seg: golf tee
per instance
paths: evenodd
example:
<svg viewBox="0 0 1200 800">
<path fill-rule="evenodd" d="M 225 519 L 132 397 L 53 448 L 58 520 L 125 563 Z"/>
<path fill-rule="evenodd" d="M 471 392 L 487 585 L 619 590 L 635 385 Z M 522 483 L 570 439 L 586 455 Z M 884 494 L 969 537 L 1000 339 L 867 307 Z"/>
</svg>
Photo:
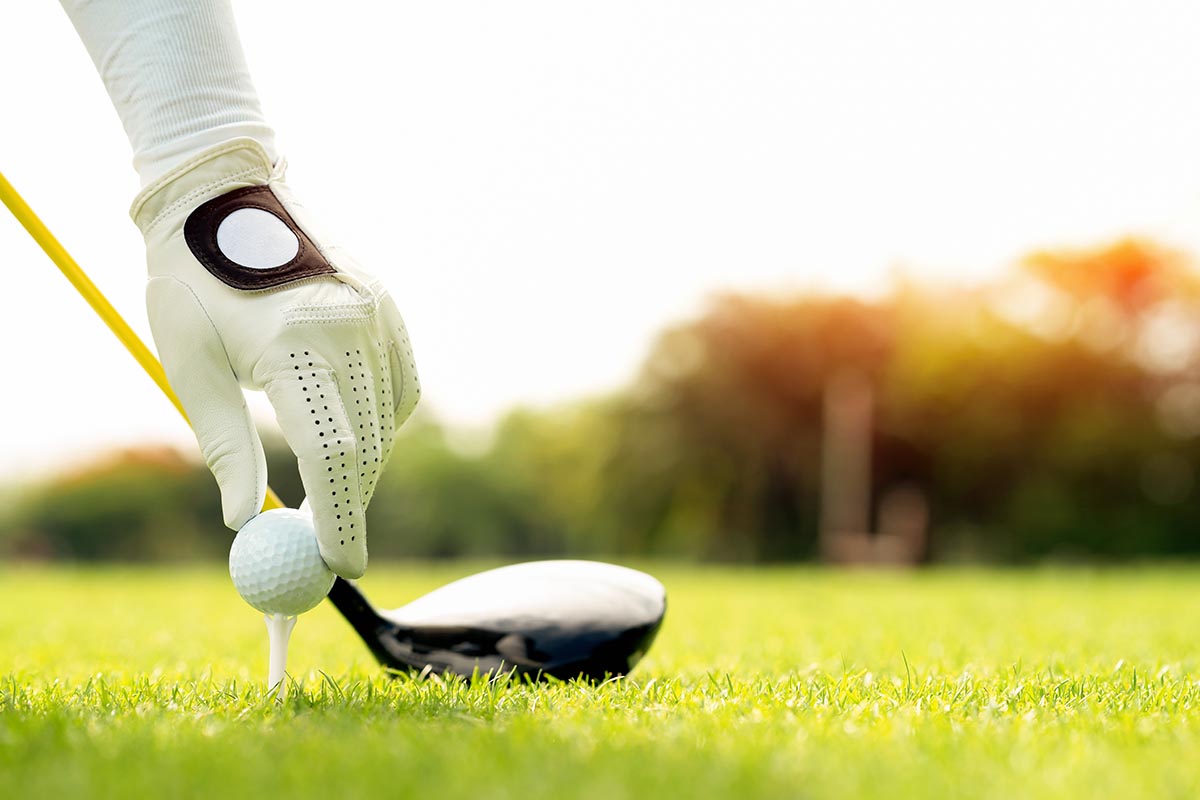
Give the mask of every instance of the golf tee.
<svg viewBox="0 0 1200 800">
<path fill-rule="evenodd" d="M 282 700 L 283 694 L 283 689 L 282 685 L 286 675 L 287 652 L 291 633 L 298 617 L 275 613 L 264 615 L 269 639 L 269 658 L 268 693 L 274 693 L 277 700 Z"/>
</svg>

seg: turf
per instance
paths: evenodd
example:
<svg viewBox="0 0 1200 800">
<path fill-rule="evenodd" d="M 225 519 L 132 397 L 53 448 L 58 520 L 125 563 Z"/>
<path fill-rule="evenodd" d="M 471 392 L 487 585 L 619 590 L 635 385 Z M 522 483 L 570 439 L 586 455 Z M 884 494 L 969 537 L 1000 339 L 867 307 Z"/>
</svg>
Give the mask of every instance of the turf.
<svg viewBox="0 0 1200 800">
<path fill-rule="evenodd" d="M 1200 568 L 1163 568 L 1117 571 L 940 571 L 912 574 L 653 567 L 668 586 L 671 603 L 666 626 L 647 661 L 629 679 L 598 686 L 383 677 L 334 610 L 322 607 L 299 620 L 290 656 L 294 682 L 283 705 L 264 699 L 265 636 L 261 619 L 239 601 L 219 568 L 184 570 L 7 569 L 0 577 L 0 797 L 340 797 L 377 795 L 491 798 L 750 797 L 1200 797 L 1200 646 Z M 369 594 L 394 606 L 480 565 L 375 568 L 363 584 Z"/>
</svg>

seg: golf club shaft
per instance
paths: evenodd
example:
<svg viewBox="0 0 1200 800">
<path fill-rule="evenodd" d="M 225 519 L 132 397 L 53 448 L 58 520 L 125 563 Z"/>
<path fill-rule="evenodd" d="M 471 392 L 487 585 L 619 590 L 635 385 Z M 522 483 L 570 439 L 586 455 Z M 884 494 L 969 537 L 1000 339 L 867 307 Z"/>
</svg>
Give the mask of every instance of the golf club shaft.
<svg viewBox="0 0 1200 800">
<path fill-rule="evenodd" d="M 175 407 L 186 422 L 190 423 L 181 402 L 170 386 L 160 362 L 40 219 L 6 178 L 0 172 L 0 199 L 50 259 L 59 269 Z M 268 485 L 263 510 L 283 507 L 283 502 Z"/>
</svg>

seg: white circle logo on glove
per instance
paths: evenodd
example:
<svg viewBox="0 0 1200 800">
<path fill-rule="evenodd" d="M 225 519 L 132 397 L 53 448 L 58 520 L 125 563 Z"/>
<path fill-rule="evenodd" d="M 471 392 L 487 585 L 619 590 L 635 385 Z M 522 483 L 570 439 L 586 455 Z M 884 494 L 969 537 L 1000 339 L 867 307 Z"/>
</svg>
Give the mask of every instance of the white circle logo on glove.
<svg viewBox="0 0 1200 800">
<path fill-rule="evenodd" d="M 299 252 L 300 244 L 298 237 L 285 223 L 273 214 L 260 208 L 242 208 L 232 212 L 221 221 L 216 232 L 216 240 L 221 253 L 232 262 L 249 269 L 269 269 L 281 266 L 293 260 Z"/>
</svg>

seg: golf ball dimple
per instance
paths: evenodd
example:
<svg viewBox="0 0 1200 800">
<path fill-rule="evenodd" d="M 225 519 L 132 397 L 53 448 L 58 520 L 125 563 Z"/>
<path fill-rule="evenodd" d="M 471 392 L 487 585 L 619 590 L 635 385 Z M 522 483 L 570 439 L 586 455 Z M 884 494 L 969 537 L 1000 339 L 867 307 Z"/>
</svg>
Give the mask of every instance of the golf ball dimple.
<svg viewBox="0 0 1200 800">
<path fill-rule="evenodd" d="M 253 607 L 267 614 L 298 615 L 316 606 L 328 593 L 335 578 L 321 557 L 311 516 L 294 509 L 274 509 L 259 514 L 241 528 L 235 538 L 230 551 L 229 565 L 231 578 L 240 596 Z"/>
</svg>

